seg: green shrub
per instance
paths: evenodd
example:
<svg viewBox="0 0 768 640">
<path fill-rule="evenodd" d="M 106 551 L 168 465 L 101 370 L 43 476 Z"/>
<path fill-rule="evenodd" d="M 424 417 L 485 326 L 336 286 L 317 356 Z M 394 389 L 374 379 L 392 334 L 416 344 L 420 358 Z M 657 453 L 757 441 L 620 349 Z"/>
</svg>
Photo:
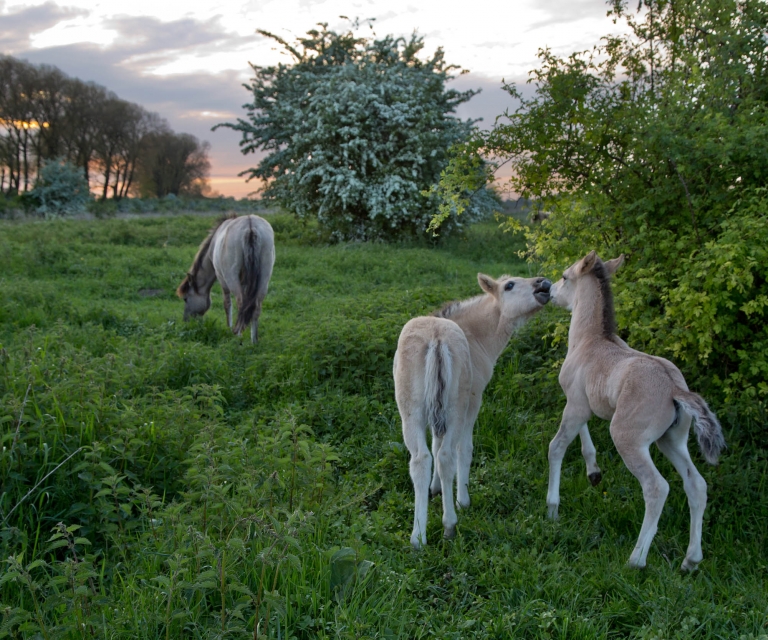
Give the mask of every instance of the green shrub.
<svg viewBox="0 0 768 640">
<path fill-rule="evenodd" d="M 92 199 L 88 183 L 82 170 L 67 160 L 59 158 L 47 161 L 42 166 L 36 183 L 30 194 L 31 199 L 35 202 L 35 211 L 47 218 L 62 216 L 85 212 L 87 204 Z"/>
</svg>

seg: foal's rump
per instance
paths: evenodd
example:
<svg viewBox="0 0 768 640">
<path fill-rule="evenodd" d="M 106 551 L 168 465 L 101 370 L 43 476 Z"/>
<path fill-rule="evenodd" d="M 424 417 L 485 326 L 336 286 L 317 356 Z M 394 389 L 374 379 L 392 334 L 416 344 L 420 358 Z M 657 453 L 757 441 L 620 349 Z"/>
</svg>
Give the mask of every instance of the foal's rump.
<svg viewBox="0 0 768 640">
<path fill-rule="evenodd" d="M 395 393 L 399 408 L 412 414 L 418 412 L 431 427 L 435 436 L 443 437 L 446 432 L 449 415 L 462 410 L 458 405 L 466 401 L 466 393 L 460 393 L 460 389 L 468 389 L 471 384 L 471 375 L 469 347 L 464 333 L 456 323 L 446 319 L 431 317 L 419 317 L 411 320 L 404 327 L 399 338 L 394 367 Z"/>
</svg>

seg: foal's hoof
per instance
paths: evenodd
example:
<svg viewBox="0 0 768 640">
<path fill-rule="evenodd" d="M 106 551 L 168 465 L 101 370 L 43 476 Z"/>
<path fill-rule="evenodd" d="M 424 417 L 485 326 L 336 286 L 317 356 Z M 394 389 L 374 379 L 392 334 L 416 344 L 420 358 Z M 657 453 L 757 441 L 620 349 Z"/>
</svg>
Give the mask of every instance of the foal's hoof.
<svg viewBox="0 0 768 640">
<path fill-rule="evenodd" d="M 559 519 L 558 509 L 559 505 L 548 505 L 548 518 L 551 520 L 555 521 Z"/>
<path fill-rule="evenodd" d="M 444 533 L 443 537 L 447 540 L 451 540 L 455 538 L 456 534 L 456 527 L 455 525 L 452 527 L 447 527 L 444 529 Z"/>
<path fill-rule="evenodd" d="M 681 571 L 684 573 L 690 573 L 697 570 L 700 561 L 695 561 L 688 558 L 685 558 L 681 566 Z"/>
<path fill-rule="evenodd" d="M 592 486 L 596 486 L 600 483 L 602 479 L 602 475 L 600 471 L 598 471 L 588 475 L 588 478 Z"/>
<path fill-rule="evenodd" d="M 412 536 L 411 539 L 411 544 L 415 550 L 419 551 L 420 550 L 425 547 L 425 540 L 423 543 L 421 538 Z"/>
</svg>

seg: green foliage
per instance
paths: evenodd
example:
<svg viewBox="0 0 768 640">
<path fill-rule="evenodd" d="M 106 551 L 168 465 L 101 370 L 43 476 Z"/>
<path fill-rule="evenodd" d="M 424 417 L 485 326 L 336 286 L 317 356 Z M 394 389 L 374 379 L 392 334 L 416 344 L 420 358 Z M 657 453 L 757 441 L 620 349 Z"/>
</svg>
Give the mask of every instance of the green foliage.
<svg viewBox="0 0 768 640">
<path fill-rule="evenodd" d="M 3 222 L 0 231 L 0 269 L 4 275 L 0 321 L 0 637 L 225 638 L 555 638 L 760 638 L 768 629 L 765 569 L 768 564 L 768 463 L 764 446 L 731 436 L 751 423 L 725 421 L 730 446 L 717 469 L 698 463 L 709 485 L 702 569 L 694 576 L 681 576 L 677 569 L 686 547 L 689 514 L 681 482 L 665 459 L 658 464 L 672 487 L 645 573 L 623 569 L 644 513 L 641 490 L 616 453 L 604 422 L 590 425 L 605 479 L 597 490 L 589 484 L 576 446 L 563 463 L 561 522 L 546 520 L 547 443 L 556 429 L 563 401 L 556 377 L 565 346 L 547 337 L 566 314 L 547 308 L 515 338 L 496 366 L 476 428 L 471 485 L 472 507 L 462 513 L 457 538 L 414 553 L 409 544 L 413 494 L 393 391 L 391 364 L 399 330 L 409 318 L 478 292 L 475 273 L 534 275 L 517 254 L 523 243 L 487 222 L 434 246 L 324 243 L 289 215 L 270 216 L 280 253 L 262 316 L 260 344 L 232 337 L 218 303 L 202 321 L 181 323 L 182 306 L 173 293 L 211 223 L 211 216 L 174 216 L 133 219 Z M 440 498 L 430 505 L 429 537 L 440 540 Z"/>
<path fill-rule="evenodd" d="M 87 204 L 91 199 L 88 183 L 82 170 L 67 160 L 60 158 L 45 162 L 40 170 L 40 174 L 30 195 L 36 205 L 35 211 L 47 218 L 70 215 L 76 213 L 84 212 Z"/>
<path fill-rule="evenodd" d="M 246 119 L 221 125 L 241 132 L 243 154 L 262 149 L 268 153 L 258 166 L 242 173 L 265 182 L 264 194 L 302 219 L 315 218 L 338 239 L 392 239 L 423 234 L 438 202 L 429 191 L 447 162 L 446 149 L 468 136 L 471 122 L 462 122 L 450 115 L 458 105 L 470 99 L 475 91 L 460 92 L 444 89 L 454 67 L 446 64 L 440 48 L 428 59 L 419 58 L 425 45 L 421 37 L 371 39 L 357 36 L 351 31 L 339 34 L 322 25 L 320 30 L 311 30 L 293 46 L 269 32 L 259 32 L 281 44 L 294 59 L 292 64 L 253 68 L 257 75 L 247 87 L 253 94 Z M 489 202 L 479 197 L 468 209 L 467 218 L 487 214 Z"/>
<path fill-rule="evenodd" d="M 536 95 L 525 100 L 514 86 L 508 90 L 521 101 L 518 109 L 489 133 L 479 133 L 471 152 L 511 159 L 514 189 L 538 199 L 552 214 L 549 220 L 529 230 L 529 256 L 554 274 L 593 248 L 605 259 L 625 252 L 627 262 L 615 279 L 620 330 L 633 346 L 675 359 L 689 378 L 690 383 L 711 398 L 719 397 L 756 416 L 763 413 L 768 390 L 765 384 L 766 264 L 764 259 L 765 223 L 768 200 L 764 187 L 768 162 L 768 54 L 764 38 L 768 22 L 768 9 L 764 2 L 721 0 L 647 0 L 637 15 L 619 0 L 611 7 L 614 18 L 627 20 L 628 34 L 604 39 L 594 50 L 560 58 L 547 49 L 540 52 L 540 67 L 531 73 Z M 445 183 L 451 194 L 460 193 L 461 179 L 454 179 L 458 187 Z"/>
</svg>

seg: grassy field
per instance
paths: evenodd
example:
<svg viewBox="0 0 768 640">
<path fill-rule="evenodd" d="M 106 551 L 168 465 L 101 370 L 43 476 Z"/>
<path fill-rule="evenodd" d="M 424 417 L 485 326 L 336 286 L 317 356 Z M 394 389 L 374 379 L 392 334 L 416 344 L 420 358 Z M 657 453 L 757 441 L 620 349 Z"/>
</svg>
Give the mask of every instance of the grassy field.
<svg viewBox="0 0 768 640">
<path fill-rule="evenodd" d="M 668 463 L 653 453 L 672 488 L 645 571 L 625 569 L 644 514 L 641 489 L 617 456 L 604 423 L 591 424 L 604 481 L 597 489 L 589 486 L 577 443 L 570 448 L 563 468 L 561 520 L 546 520 L 547 447 L 565 401 L 555 378 L 565 347 L 544 336 L 568 316 L 549 307 L 512 341 L 496 366 L 475 431 L 475 456 L 470 478 L 471 509 L 460 513 L 457 539 L 442 541 L 439 497 L 430 505 L 429 548 L 418 553 L 411 549 L 412 491 L 393 392 L 391 362 L 400 328 L 410 317 L 429 312 L 447 300 L 479 294 L 475 273 L 536 275 L 516 254 L 520 242 L 485 223 L 439 246 L 324 245 L 289 217 L 273 216 L 278 258 L 261 320 L 259 345 L 251 346 L 228 333 L 217 286 L 212 309 L 202 321 L 181 323 L 182 304 L 173 294 L 212 220 L 200 217 L 0 223 L 0 553 L 0 637 L 49 638 L 723 638 L 768 639 L 768 454 L 761 425 L 744 428 L 730 408 L 718 407 L 730 446 L 718 467 L 707 467 L 691 439 L 693 457 L 710 486 L 704 526 L 704 562 L 693 576 L 677 571 L 687 545 L 689 516 L 681 481 Z"/>
</svg>

